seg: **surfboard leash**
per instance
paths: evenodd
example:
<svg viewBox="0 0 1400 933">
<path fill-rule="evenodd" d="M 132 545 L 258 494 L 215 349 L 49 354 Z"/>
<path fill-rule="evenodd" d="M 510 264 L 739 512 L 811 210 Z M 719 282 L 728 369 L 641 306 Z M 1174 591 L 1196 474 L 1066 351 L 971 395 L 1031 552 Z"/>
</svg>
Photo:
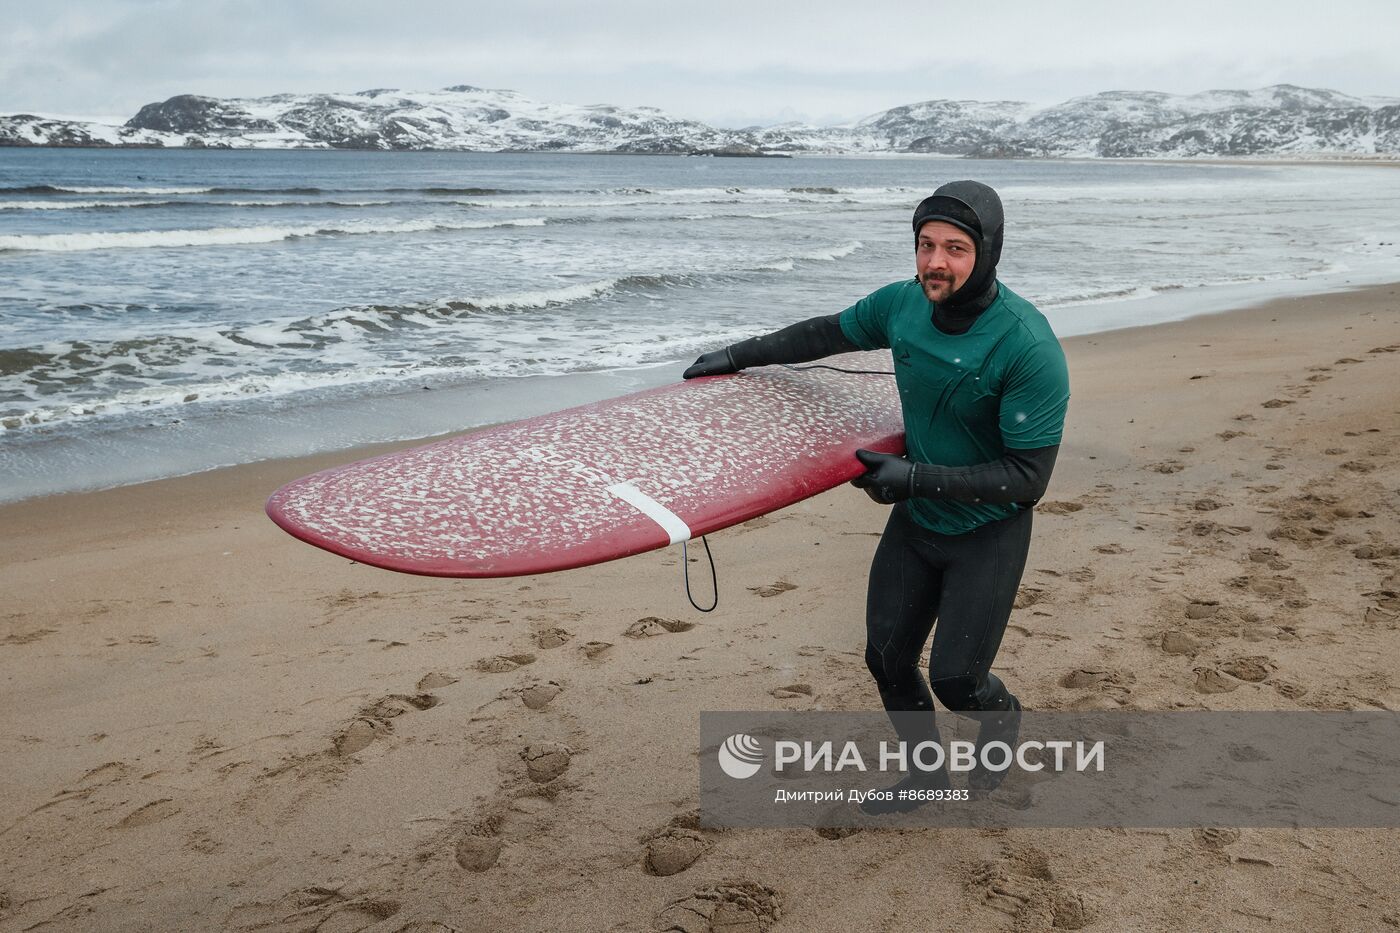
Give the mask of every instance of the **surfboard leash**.
<svg viewBox="0 0 1400 933">
<path fill-rule="evenodd" d="M 682 540 L 682 568 L 685 591 L 690 604 L 698 611 L 708 613 L 714 611 L 718 604 L 718 587 L 717 574 L 712 553 L 706 536 L 702 535 L 701 540 L 704 546 L 711 574 L 713 590 L 713 599 L 710 607 L 702 607 L 696 602 L 691 589 L 689 575 L 688 542 Z M 881 375 L 892 376 L 897 375 L 892 371 L 881 371 L 848 369 L 822 364 L 815 364 L 803 366 L 796 366 L 789 364 L 780 364 L 784 368 L 798 372 L 811 369 L 824 369 L 847 374 L 866 375 Z"/>
<path fill-rule="evenodd" d="M 713 588 L 713 601 L 710 607 L 706 608 L 698 605 L 692 595 L 689 578 L 687 541 L 682 541 L 682 564 L 684 584 L 687 597 L 693 607 L 700 612 L 706 613 L 714 611 L 718 603 L 718 593 L 717 576 L 713 559 L 706 536 L 702 535 L 701 539 L 709 562 Z"/>
</svg>

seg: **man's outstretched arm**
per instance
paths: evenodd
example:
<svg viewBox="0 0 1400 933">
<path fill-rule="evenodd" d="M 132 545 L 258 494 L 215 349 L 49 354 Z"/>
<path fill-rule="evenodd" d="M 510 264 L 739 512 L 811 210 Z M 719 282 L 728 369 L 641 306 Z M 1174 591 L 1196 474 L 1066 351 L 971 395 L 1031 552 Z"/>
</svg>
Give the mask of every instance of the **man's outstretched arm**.
<svg viewBox="0 0 1400 933">
<path fill-rule="evenodd" d="M 846 337 L 839 324 L 839 313 L 802 321 L 767 335 L 751 338 L 703 355 L 682 374 L 685 379 L 730 373 L 755 366 L 804 362 L 835 354 L 855 351 L 859 348 Z"/>
</svg>

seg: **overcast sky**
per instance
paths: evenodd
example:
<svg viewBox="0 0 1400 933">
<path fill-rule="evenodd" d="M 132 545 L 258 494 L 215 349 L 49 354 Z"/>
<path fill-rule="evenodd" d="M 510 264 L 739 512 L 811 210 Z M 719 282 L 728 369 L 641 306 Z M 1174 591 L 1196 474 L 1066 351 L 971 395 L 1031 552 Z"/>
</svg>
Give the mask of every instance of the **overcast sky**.
<svg viewBox="0 0 1400 933">
<path fill-rule="evenodd" d="M 726 126 L 785 121 L 843 122 L 906 103 L 938 98 L 1053 102 L 1102 90 L 1127 89 L 1180 93 L 1289 83 L 1368 96 L 1400 96 L 1400 4 L 1393 0 L 1098 2 L 1079 0 L 960 2 L 700 0 L 593 0 L 577 3 L 512 0 L 498 3 L 361 0 L 0 0 L 0 113 L 34 112 L 129 118 L 141 105 L 186 92 L 236 98 L 284 92 L 346 92 L 378 87 L 428 89 L 457 84 L 509 88 L 541 100 L 657 106 L 674 114 Z"/>
</svg>

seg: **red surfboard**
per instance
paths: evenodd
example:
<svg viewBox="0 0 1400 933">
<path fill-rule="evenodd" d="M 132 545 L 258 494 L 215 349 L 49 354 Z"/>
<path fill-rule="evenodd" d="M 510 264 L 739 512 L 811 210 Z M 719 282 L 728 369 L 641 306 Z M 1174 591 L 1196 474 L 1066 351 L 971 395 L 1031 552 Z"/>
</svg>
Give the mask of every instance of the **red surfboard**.
<svg viewBox="0 0 1400 933">
<path fill-rule="evenodd" d="M 273 521 L 297 538 L 353 560 L 394 571 L 446 577 L 502 577 L 563 570 L 629 556 L 711 533 L 791 504 L 846 482 L 864 471 L 852 452 L 860 447 L 896 454 L 904 451 L 903 421 L 892 375 L 847 373 L 820 368 L 767 367 L 731 375 L 696 379 L 472 433 L 312 474 L 276 490 L 265 507 Z M 888 351 L 835 356 L 826 363 L 846 369 L 891 371 Z"/>
</svg>

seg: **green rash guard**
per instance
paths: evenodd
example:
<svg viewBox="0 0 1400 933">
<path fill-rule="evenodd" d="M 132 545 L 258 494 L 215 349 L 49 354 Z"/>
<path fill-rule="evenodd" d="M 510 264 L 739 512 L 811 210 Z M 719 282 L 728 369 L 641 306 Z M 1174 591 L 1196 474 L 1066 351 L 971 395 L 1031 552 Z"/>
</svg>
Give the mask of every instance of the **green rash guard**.
<svg viewBox="0 0 1400 933">
<path fill-rule="evenodd" d="M 931 305 L 917 281 L 905 280 L 878 289 L 841 313 L 838 323 L 846 337 L 863 350 L 891 348 L 905 425 L 908 456 L 914 462 L 964 467 L 1000 459 L 1008 449 L 1032 449 L 1060 444 L 1069 396 L 1068 374 L 1064 353 L 1046 318 L 1030 303 L 998 282 L 998 295 L 963 335 L 946 334 L 933 325 Z M 922 526 L 941 534 L 958 535 L 1017 513 L 1016 504 L 969 503 L 915 497 L 909 501 L 910 514 Z"/>
</svg>

